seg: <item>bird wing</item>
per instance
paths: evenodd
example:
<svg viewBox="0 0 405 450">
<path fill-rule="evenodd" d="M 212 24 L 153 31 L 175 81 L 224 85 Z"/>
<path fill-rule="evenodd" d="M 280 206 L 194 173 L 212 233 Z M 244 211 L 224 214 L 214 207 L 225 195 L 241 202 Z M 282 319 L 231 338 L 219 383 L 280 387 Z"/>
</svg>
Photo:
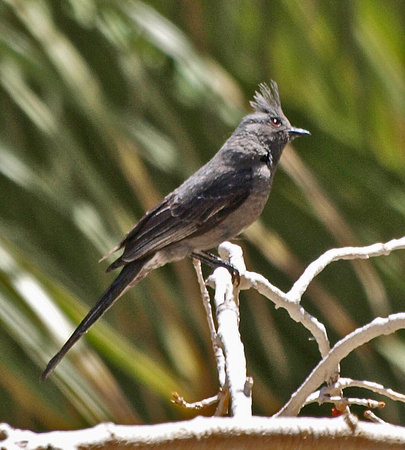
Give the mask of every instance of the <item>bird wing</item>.
<svg viewBox="0 0 405 450">
<path fill-rule="evenodd" d="M 252 172 L 251 167 L 237 171 L 233 170 L 226 171 L 211 179 L 209 175 L 198 180 L 198 184 L 194 183 L 189 179 L 178 189 L 168 196 L 158 205 L 146 214 L 114 250 L 125 247 L 124 254 L 108 268 L 110 270 L 140 258 L 152 252 L 157 251 L 169 245 L 211 230 L 242 204 L 250 193 L 252 181 Z"/>
</svg>

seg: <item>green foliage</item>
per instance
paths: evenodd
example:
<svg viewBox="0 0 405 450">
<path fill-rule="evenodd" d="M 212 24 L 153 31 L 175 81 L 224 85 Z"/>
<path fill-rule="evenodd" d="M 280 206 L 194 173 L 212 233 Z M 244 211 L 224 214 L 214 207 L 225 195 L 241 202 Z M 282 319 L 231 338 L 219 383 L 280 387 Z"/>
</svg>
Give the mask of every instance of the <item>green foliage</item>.
<svg viewBox="0 0 405 450">
<path fill-rule="evenodd" d="M 288 289 L 306 265 L 328 248 L 345 245 L 366 245 L 404 235 L 405 212 L 404 82 L 405 4 L 399 0 L 320 1 L 176 1 L 28 0 L 1 0 L 0 5 L 0 336 L 2 352 L 0 376 L 0 421 L 36 429 L 75 428 L 108 420 L 123 423 L 164 421 L 184 417 L 184 412 L 169 403 L 172 390 L 192 401 L 216 394 L 217 380 L 207 327 L 191 262 L 186 260 L 158 270 L 125 295 L 70 353 L 47 382 L 39 384 L 39 376 L 46 363 L 112 279 L 97 262 L 144 213 L 216 152 L 245 112 L 259 82 L 277 80 L 285 113 L 292 123 L 313 132 L 285 152 L 264 217 L 244 234 L 241 241 L 249 270 L 260 272 L 282 289 Z M 257 414 L 271 415 L 282 405 L 320 359 L 306 332 L 254 293 L 244 293 L 241 306 L 241 331 L 248 357 L 249 373 L 255 378 L 254 407 Z M 325 323 L 333 341 L 377 316 L 405 310 L 405 253 L 398 252 L 388 257 L 357 263 L 342 262 L 327 269 L 311 287 L 303 305 Z M 404 335 L 397 334 L 363 348 L 343 363 L 343 375 L 373 380 L 404 392 Z M 385 419 L 403 424 L 405 407 L 390 403 L 382 413 Z M 320 413 L 314 406 L 303 413 Z"/>
</svg>

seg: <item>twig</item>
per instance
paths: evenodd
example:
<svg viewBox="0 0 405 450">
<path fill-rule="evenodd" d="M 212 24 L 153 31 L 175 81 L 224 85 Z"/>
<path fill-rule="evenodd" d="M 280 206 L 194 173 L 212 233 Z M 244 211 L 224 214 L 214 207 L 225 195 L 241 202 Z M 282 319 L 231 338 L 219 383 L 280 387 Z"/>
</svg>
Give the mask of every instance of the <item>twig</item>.
<svg viewBox="0 0 405 450">
<path fill-rule="evenodd" d="M 317 403 L 321 404 L 328 403 L 334 403 L 332 404 L 340 403 L 346 406 L 357 405 L 375 409 L 376 408 L 380 409 L 385 407 L 385 402 L 372 399 L 365 399 L 346 397 L 336 396 L 332 396 L 324 395 L 320 389 L 309 396 L 306 400 L 304 406 L 313 403 Z"/>
<path fill-rule="evenodd" d="M 196 402 L 190 403 L 186 402 L 184 398 L 179 395 L 178 393 L 174 392 L 173 395 L 173 399 L 170 401 L 175 404 L 183 407 L 187 409 L 198 410 L 200 410 L 208 407 L 218 402 L 220 394 L 218 394 L 212 397 Z"/>
<path fill-rule="evenodd" d="M 216 361 L 218 374 L 219 379 L 220 389 L 224 389 L 226 383 L 225 360 L 222 348 L 218 344 L 218 339 L 214 321 L 213 316 L 210 300 L 209 294 L 206 287 L 201 268 L 201 262 L 198 260 L 193 258 L 193 262 L 199 284 L 204 307 L 205 308 L 207 321 L 210 333 L 212 347 Z"/>
<path fill-rule="evenodd" d="M 405 395 L 397 392 L 378 383 L 362 380 L 355 380 L 348 378 L 339 378 L 335 384 L 330 386 L 326 386 L 321 390 L 323 394 L 327 395 L 330 389 L 333 388 L 345 389 L 350 387 L 354 387 L 367 389 L 375 393 L 377 393 L 395 401 L 399 401 L 405 403 Z"/>
<path fill-rule="evenodd" d="M 355 349 L 378 336 L 390 334 L 397 330 L 405 327 L 405 313 L 392 314 L 386 318 L 376 318 L 370 323 L 356 330 L 345 337 L 336 344 L 325 358 L 323 358 L 300 387 L 286 404 L 275 416 L 293 416 L 297 415 L 304 404 L 308 396 L 320 385 L 325 381 L 325 375 L 343 359 Z"/>
<path fill-rule="evenodd" d="M 377 416 L 371 411 L 370 410 L 366 410 L 364 413 L 364 417 L 375 423 L 382 425 L 386 425 L 389 424 Z"/>
<path fill-rule="evenodd" d="M 223 389 L 221 389 L 218 395 L 219 400 L 214 416 L 217 417 L 225 416 L 228 413 L 229 409 L 230 393 L 227 385 L 225 385 Z"/>
<path fill-rule="evenodd" d="M 405 237 L 398 239 L 394 239 L 386 243 L 378 243 L 364 247 L 348 247 L 333 249 L 326 252 L 309 265 L 287 294 L 288 298 L 293 301 L 300 302 L 303 294 L 311 282 L 326 266 L 335 261 L 344 259 L 348 260 L 355 259 L 366 259 L 373 257 L 390 254 L 393 250 L 404 249 L 405 247 Z"/>
</svg>

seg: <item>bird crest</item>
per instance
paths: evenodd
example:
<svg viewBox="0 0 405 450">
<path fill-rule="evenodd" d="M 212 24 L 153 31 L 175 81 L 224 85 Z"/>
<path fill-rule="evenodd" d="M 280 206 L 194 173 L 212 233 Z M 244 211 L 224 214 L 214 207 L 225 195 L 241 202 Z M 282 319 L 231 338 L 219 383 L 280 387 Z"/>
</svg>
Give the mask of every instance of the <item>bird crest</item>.
<svg viewBox="0 0 405 450">
<path fill-rule="evenodd" d="M 260 92 L 256 91 L 254 98 L 255 101 L 251 101 L 250 104 L 255 110 L 257 112 L 263 112 L 267 114 L 273 114 L 278 115 L 281 110 L 281 106 L 278 88 L 276 81 L 271 81 L 270 86 L 265 83 L 259 84 Z"/>
</svg>

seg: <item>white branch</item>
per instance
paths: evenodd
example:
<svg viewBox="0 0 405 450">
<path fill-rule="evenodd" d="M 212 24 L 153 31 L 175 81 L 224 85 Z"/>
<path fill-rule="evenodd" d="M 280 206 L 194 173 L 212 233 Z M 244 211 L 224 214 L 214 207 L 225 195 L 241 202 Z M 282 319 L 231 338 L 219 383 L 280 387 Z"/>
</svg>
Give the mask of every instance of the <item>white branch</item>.
<svg viewBox="0 0 405 450">
<path fill-rule="evenodd" d="M 292 396 L 290 400 L 275 416 L 293 416 L 297 415 L 304 404 L 308 396 L 313 392 L 325 381 L 330 370 L 355 349 L 374 338 L 383 335 L 391 334 L 398 329 L 405 328 L 405 313 L 392 314 L 386 318 L 377 318 L 363 327 L 357 329 L 345 337 L 336 344 L 325 358 L 323 358 L 300 387 Z"/>
<path fill-rule="evenodd" d="M 354 404 L 364 406 L 368 408 L 382 408 L 385 406 L 385 402 L 373 400 L 374 399 L 356 399 L 344 397 L 338 397 L 334 396 L 335 391 L 354 387 L 359 388 L 363 388 L 386 397 L 392 400 L 399 401 L 405 403 L 405 395 L 394 391 L 378 383 L 362 380 L 354 380 L 350 378 L 339 378 L 336 382 L 329 386 L 325 386 L 308 396 L 305 402 L 305 405 L 316 402 L 320 404 L 327 403 L 341 403 L 345 405 L 352 405 Z"/>
<path fill-rule="evenodd" d="M 216 308 L 216 314 L 218 326 L 217 334 L 222 346 L 224 352 L 227 383 L 229 391 L 231 403 L 231 416 L 236 417 L 251 417 L 252 411 L 251 383 L 247 382 L 246 367 L 246 362 L 243 343 L 240 338 L 239 329 L 238 287 L 233 285 L 231 275 L 227 269 L 221 267 L 216 269 L 206 282 L 215 289 L 214 301 Z M 241 249 L 228 243 L 223 243 L 219 248 L 219 252 L 222 258 L 228 260 L 238 270 L 241 275 L 245 270 L 245 266 L 243 261 Z"/>
<path fill-rule="evenodd" d="M 218 394 L 212 397 L 205 399 L 204 400 L 191 403 L 187 402 L 184 398 L 180 396 L 176 393 L 173 393 L 173 398 L 171 401 L 175 404 L 187 409 L 196 410 L 200 410 L 212 405 L 218 402 L 220 394 Z"/>
<path fill-rule="evenodd" d="M 314 317 L 309 314 L 300 304 L 302 295 L 306 290 L 310 282 L 331 262 L 344 259 L 368 258 L 372 256 L 387 255 L 393 250 L 405 248 L 405 237 L 400 239 L 390 241 L 384 244 L 380 243 L 361 248 L 350 247 L 330 250 L 310 264 L 288 293 L 284 293 L 259 274 L 245 271 L 246 266 L 242 265 L 240 289 L 255 288 L 260 293 L 273 301 L 276 307 L 282 307 L 286 309 L 292 319 L 302 324 L 308 329 L 315 339 L 323 359 L 289 401 L 276 415 L 296 415 L 316 388 L 326 381 L 331 387 L 330 395 L 337 399 L 343 399 L 342 388 L 335 384 L 339 377 L 339 362 L 357 347 L 382 334 L 390 334 L 396 330 L 404 327 L 402 314 L 390 316 L 386 319 L 376 319 L 371 323 L 358 329 L 337 343 L 331 351 L 325 327 Z M 237 246 L 225 242 L 220 248 L 225 248 L 228 255 L 236 255 L 242 261 L 241 249 Z M 230 296 L 230 285 L 228 285 L 228 293 Z M 339 404 L 344 405 L 343 400 Z M 216 284 L 217 290 L 220 285 Z"/>
<path fill-rule="evenodd" d="M 291 318 L 298 323 L 302 323 L 304 327 L 308 329 L 317 342 L 321 356 L 326 356 L 330 349 L 330 345 L 324 325 L 306 311 L 298 302 L 294 301 L 286 294 L 274 286 L 265 278 L 261 275 L 253 272 L 245 272 L 242 278 L 241 284 L 241 288 L 244 289 L 254 288 L 261 294 L 269 299 L 274 303 L 276 308 L 282 307 L 282 308 L 286 309 Z"/>
<path fill-rule="evenodd" d="M 14 429 L 6 424 L 0 424 L 0 439 L 2 448 L 57 448 L 72 449 L 109 448 L 121 446 L 128 448 L 200 448 L 226 446 L 230 447 L 259 448 L 265 442 L 274 448 L 285 447 L 286 440 L 292 449 L 302 445 L 303 436 L 309 442 L 321 442 L 330 449 L 355 446 L 359 447 L 359 438 L 370 444 L 370 448 L 405 447 L 405 432 L 403 428 L 384 423 L 369 411 L 368 416 L 377 423 L 361 423 L 352 415 L 331 419 L 295 418 L 304 404 L 315 401 L 322 402 L 329 401 L 347 408 L 352 404 L 360 404 L 367 407 L 380 407 L 384 403 L 368 399 L 350 398 L 335 394 L 348 387 L 362 387 L 395 400 L 405 402 L 405 396 L 376 383 L 338 378 L 336 369 L 342 359 L 355 349 L 374 338 L 405 327 L 405 313 L 393 314 L 384 319 L 378 318 L 341 339 L 330 351 L 326 329 L 318 320 L 306 312 L 300 304 L 302 295 L 314 277 L 332 262 L 341 259 L 365 258 L 388 254 L 393 250 L 405 248 L 405 237 L 385 244 L 376 244 L 362 248 L 347 248 L 330 250 L 310 264 L 288 293 L 284 293 L 259 274 L 246 271 L 240 248 L 228 243 L 222 244 L 219 249 L 221 257 L 229 260 L 239 271 L 241 277 L 239 286 L 234 286 L 228 271 L 222 268 L 216 269 L 208 281 L 215 289 L 215 299 L 218 328 L 216 332 L 211 312 L 210 300 L 203 281 L 200 265 L 195 264 L 210 327 L 211 337 L 220 376 L 220 385 L 230 392 L 232 418 L 198 418 L 188 421 L 156 425 L 124 426 L 109 424 L 101 424 L 91 429 L 66 432 L 34 433 L 30 431 Z M 246 362 L 238 328 L 239 322 L 238 295 L 240 289 L 253 288 L 274 302 L 275 306 L 285 308 L 294 320 L 303 324 L 315 338 L 323 358 L 285 406 L 272 418 L 251 417 L 251 394 L 253 382 L 246 374 Z M 219 407 L 223 411 L 228 397 L 222 391 L 214 397 L 190 405 L 178 396 L 175 400 L 186 408 L 201 408 L 218 400 L 225 405 Z M 314 392 L 318 387 L 326 381 L 332 384 Z M 220 337 L 221 347 L 217 344 Z"/>
<path fill-rule="evenodd" d="M 322 394 L 322 390 L 319 390 L 310 395 L 305 402 L 305 406 L 312 403 L 320 403 L 318 404 L 331 403 L 335 404 L 338 403 L 347 406 L 355 405 L 362 406 L 369 408 L 382 408 L 385 406 L 385 402 L 379 401 L 373 399 L 353 398 L 349 397 L 333 396 L 326 396 Z"/>
<path fill-rule="evenodd" d="M 397 392 L 378 383 L 368 381 L 364 380 L 353 380 L 349 378 L 340 378 L 335 384 L 335 386 L 329 386 L 332 387 L 336 387 L 340 389 L 345 389 L 349 387 L 354 387 L 367 389 L 371 391 L 387 397 L 395 401 L 399 401 L 405 403 L 405 395 Z M 329 387 L 324 387 L 326 394 Z"/>
<path fill-rule="evenodd" d="M 367 409 L 364 413 L 364 417 L 371 421 L 375 423 L 382 424 L 386 424 L 388 423 L 384 421 L 373 413 L 372 411 L 368 410 Z"/>
<path fill-rule="evenodd" d="M 398 239 L 394 239 L 386 243 L 378 243 L 364 247 L 348 247 L 333 249 L 326 252 L 310 264 L 288 293 L 287 296 L 293 301 L 300 302 L 302 296 L 311 282 L 326 266 L 335 261 L 341 260 L 362 259 L 384 255 L 387 255 L 394 250 L 403 249 L 405 248 L 405 237 Z"/>
<path fill-rule="evenodd" d="M 230 261 L 239 271 L 241 284 L 237 287 L 233 286 L 229 272 L 223 268 L 217 269 L 207 282 L 216 289 L 215 298 L 218 320 L 218 333 L 221 337 L 222 346 L 225 353 L 231 356 L 226 362 L 227 381 L 232 380 L 232 386 L 229 386 L 233 405 L 244 404 L 240 411 L 245 410 L 247 400 L 251 406 L 251 386 L 244 398 L 241 394 L 247 391 L 246 364 L 238 329 L 239 312 L 237 307 L 239 290 L 253 288 L 274 302 L 275 306 L 285 308 L 292 319 L 304 325 L 316 340 L 322 359 L 302 385 L 292 396 L 289 402 L 278 412 L 276 416 L 297 415 L 305 404 L 316 397 L 315 390 L 326 381 L 330 386 L 328 393 L 338 408 L 344 410 L 352 402 L 374 405 L 373 400 L 345 399 L 342 390 L 346 387 L 339 383 L 339 362 L 355 349 L 372 339 L 383 334 L 390 334 L 401 328 L 405 328 L 405 313 L 394 314 L 385 319 L 378 318 L 369 324 L 356 330 L 338 342 L 331 351 L 325 326 L 301 307 L 301 297 L 314 277 L 320 273 L 331 262 L 344 259 L 368 258 L 372 256 L 387 255 L 393 250 L 405 248 L 405 238 L 398 239 L 361 248 L 350 247 L 330 250 L 310 264 L 288 293 L 284 293 L 259 274 L 246 271 L 240 247 L 226 242 L 219 247 L 220 256 Z M 402 395 L 383 388 L 384 395 L 392 396 L 398 401 Z M 379 390 L 374 383 L 373 388 Z M 322 389 L 321 394 L 326 395 Z"/>
<path fill-rule="evenodd" d="M 195 449 L 218 448 L 263 448 L 264 441 L 267 448 L 300 448 L 304 442 L 315 443 L 331 450 L 339 448 L 403 448 L 405 444 L 405 432 L 404 428 L 388 424 L 370 423 L 357 421 L 354 417 L 351 422 L 342 417 L 330 419 L 300 418 L 274 418 L 252 417 L 241 420 L 234 418 L 208 418 L 198 417 L 192 420 L 152 425 L 141 425 L 129 426 L 104 423 L 90 429 L 70 431 L 56 431 L 44 433 L 36 433 L 26 430 L 15 429 L 6 424 L 0 424 L 1 446 L 8 449 L 15 448 L 43 449 L 48 448 L 71 450 L 109 449 L 113 448 L 138 449 L 162 448 L 166 449 L 191 448 Z"/>
</svg>

